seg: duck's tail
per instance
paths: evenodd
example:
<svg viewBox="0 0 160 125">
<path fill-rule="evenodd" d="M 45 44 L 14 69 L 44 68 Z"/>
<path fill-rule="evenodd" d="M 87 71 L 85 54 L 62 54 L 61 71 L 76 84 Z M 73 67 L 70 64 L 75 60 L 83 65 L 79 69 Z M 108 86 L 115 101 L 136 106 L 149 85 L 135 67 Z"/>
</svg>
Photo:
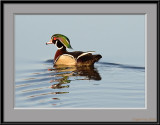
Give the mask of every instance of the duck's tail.
<svg viewBox="0 0 160 125">
<path fill-rule="evenodd" d="M 93 58 L 94 62 L 100 61 L 99 60 L 103 57 L 99 54 L 97 55 L 93 55 Z"/>
</svg>

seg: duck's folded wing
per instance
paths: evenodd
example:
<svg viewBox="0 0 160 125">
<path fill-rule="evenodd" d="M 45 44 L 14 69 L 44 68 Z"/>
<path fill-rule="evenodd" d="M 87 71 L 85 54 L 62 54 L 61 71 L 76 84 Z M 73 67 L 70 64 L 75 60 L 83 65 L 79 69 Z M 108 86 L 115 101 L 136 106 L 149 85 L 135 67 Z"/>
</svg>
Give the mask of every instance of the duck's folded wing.
<svg viewBox="0 0 160 125">
<path fill-rule="evenodd" d="M 77 63 L 82 62 L 82 63 L 86 63 L 87 66 L 87 64 L 90 65 L 97 61 L 101 58 L 102 58 L 102 56 L 98 54 L 99 55 L 94 55 L 90 54 L 94 52 L 92 52 L 87 52 L 83 53 L 77 57 Z"/>
<path fill-rule="evenodd" d="M 85 52 L 79 51 L 76 51 L 72 52 L 67 52 L 66 54 L 72 55 L 76 60 L 78 56 L 84 53 Z"/>
<path fill-rule="evenodd" d="M 83 53 L 77 57 L 77 62 L 80 61 L 80 62 L 84 62 L 88 60 L 91 60 L 92 58 L 92 54 L 87 52 L 85 52 Z"/>
<path fill-rule="evenodd" d="M 92 56 L 91 52 L 92 53 L 95 51 L 87 51 L 89 52 L 84 52 L 77 57 L 77 60 L 82 57 L 85 57 Z"/>
</svg>

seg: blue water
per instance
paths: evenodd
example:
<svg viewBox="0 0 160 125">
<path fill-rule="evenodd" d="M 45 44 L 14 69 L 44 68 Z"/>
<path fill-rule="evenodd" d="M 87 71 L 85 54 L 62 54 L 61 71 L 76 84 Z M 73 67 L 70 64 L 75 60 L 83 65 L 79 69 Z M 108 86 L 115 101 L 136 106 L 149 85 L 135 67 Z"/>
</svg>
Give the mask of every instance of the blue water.
<svg viewBox="0 0 160 125">
<path fill-rule="evenodd" d="M 14 24 L 15 61 L 15 92 L 14 90 L 15 98 L 15 108 L 145 108 L 145 33 L 145 16 L 143 15 L 91 15 L 31 15 L 15 15 L 14 18 L 15 26 Z M 46 46 L 45 43 L 50 40 L 51 36 L 57 33 L 65 34 L 70 40 L 73 50 L 67 50 L 70 51 L 96 51 L 97 54 L 101 54 L 102 58 L 99 62 L 95 63 L 94 67 L 89 68 L 87 67 L 80 68 L 74 67 L 53 67 L 53 61 L 54 55 L 57 49 L 54 45 L 50 45 Z"/>
</svg>

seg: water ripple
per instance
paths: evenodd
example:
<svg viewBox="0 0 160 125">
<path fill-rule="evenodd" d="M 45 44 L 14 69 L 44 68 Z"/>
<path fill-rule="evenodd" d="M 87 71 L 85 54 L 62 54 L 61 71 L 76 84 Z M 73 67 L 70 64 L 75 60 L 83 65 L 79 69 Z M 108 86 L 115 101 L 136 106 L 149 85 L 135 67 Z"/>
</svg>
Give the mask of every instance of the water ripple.
<svg viewBox="0 0 160 125">
<path fill-rule="evenodd" d="M 100 64 L 102 66 L 117 67 L 120 68 L 135 69 L 140 70 L 145 70 L 145 67 L 141 67 L 128 65 L 120 64 L 116 63 L 104 62 L 98 62 L 98 64 Z"/>
<path fill-rule="evenodd" d="M 126 82 L 125 76 L 123 76 L 122 72 L 117 72 L 120 71 L 114 68 L 119 68 L 123 69 L 128 73 L 127 69 L 132 69 L 130 72 L 131 78 L 139 78 L 143 79 L 143 72 L 145 71 L 145 67 L 140 67 L 108 62 L 97 62 L 95 67 L 88 67 L 82 66 L 84 67 L 68 66 L 60 66 L 52 67 L 53 61 L 54 60 L 49 60 L 51 59 L 41 62 L 43 66 L 42 69 L 36 69 L 17 72 L 21 76 L 16 79 L 15 85 L 16 103 L 25 101 L 27 103 L 20 103 L 15 105 L 22 107 L 25 106 L 31 107 L 29 106 L 46 107 L 60 107 L 85 106 L 93 105 L 95 106 L 105 98 L 114 102 L 117 100 L 123 101 L 126 98 L 133 99 L 132 104 L 137 100 L 139 101 L 144 99 L 144 85 L 139 82 L 133 83 L 136 81 L 128 78 Z M 142 71 L 138 74 L 132 70 Z M 104 106 L 104 103 L 99 105 Z M 100 69 L 107 69 L 105 70 L 99 70 Z M 106 76 L 103 79 L 102 76 Z M 122 79 L 117 79 L 117 77 Z M 106 105 L 107 107 L 107 102 Z"/>
</svg>

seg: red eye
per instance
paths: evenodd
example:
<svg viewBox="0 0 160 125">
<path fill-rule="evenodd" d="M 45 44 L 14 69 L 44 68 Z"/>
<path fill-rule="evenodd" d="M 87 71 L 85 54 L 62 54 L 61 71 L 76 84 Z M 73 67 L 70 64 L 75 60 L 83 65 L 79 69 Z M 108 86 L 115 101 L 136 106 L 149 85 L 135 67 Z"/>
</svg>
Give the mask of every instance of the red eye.
<svg viewBox="0 0 160 125">
<path fill-rule="evenodd" d="M 55 36 L 53 39 L 56 40 Z"/>
</svg>

